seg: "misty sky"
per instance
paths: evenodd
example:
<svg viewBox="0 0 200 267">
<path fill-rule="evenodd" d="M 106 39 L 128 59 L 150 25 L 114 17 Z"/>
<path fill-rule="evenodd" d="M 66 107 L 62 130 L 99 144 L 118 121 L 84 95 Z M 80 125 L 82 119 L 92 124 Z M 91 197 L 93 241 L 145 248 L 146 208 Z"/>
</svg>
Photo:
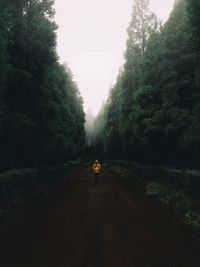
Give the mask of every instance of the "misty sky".
<svg viewBox="0 0 200 267">
<path fill-rule="evenodd" d="M 122 66 L 124 61 L 123 56 L 125 49 L 127 36 L 126 31 L 131 18 L 131 12 L 132 0 L 66 0 L 55 0 L 56 16 L 56 21 L 59 26 L 58 35 L 58 53 L 62 62 L 66 62 L 72 71 L 74 76 L 74 80 L 77 81 L 79 88 L 84 99 L 85 112 L 90 107 L 95 116 L 98 112 L 104 99 L 106 99 L 110 87 L 115 83 L 119 68 Z M 151 0 L 151 8 L 164 22 L 168 17 L 173 6 L 174 0 Z"/>
</svg>

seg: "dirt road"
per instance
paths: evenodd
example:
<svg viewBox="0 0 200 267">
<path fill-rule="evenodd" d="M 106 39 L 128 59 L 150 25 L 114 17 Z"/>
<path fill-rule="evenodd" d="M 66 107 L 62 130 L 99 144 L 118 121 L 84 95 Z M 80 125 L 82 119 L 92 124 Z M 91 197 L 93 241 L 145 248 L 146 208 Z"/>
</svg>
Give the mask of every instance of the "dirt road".
<svg viewBox="0 0 200 267">
<path fill-rule="evenodd" d="M 107 169 L 103 171 L 101 184 L 95 184 L 91 172 L 89 163 L 83 163 L 73 182 L 61 186 L 46 199 L 42 200 L 33 207 L 13 225 L 0 233 L 0 267 L 158 267 L 200 267 L 200 240 L 191 235 L 190 231 L 176 223 L 172 216 L 165 207 L 145 195 L 137 185 L 121 185 L 113 174 Z"/>
</svg>

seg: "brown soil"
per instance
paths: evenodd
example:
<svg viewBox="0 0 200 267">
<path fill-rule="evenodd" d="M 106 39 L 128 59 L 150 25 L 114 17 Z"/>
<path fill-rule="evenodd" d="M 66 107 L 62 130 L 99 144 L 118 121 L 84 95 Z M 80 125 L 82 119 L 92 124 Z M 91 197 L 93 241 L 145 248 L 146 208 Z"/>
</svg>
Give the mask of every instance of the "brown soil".
<svg viewBox="0 0 200 267">
<path fill-rule="evenodd" d="M 95 184 L 92 176 L 90 163 L 84 162 L 72 183 L 64 184 L 58 188 L 47 198 L 36 204 L 11 226 L 0 232 L 0 267 L 158 267 L 200 267 L 200 239 L 194 237 L 188 229 L 177 223 L 170 212 L 162 205 L 153 199 L 145 195 L 135 183 L 130 186 L 121 184 L 114 174 L 110 172 L 109 168 L 103 171 L 101 183 Z"/>
</svg>

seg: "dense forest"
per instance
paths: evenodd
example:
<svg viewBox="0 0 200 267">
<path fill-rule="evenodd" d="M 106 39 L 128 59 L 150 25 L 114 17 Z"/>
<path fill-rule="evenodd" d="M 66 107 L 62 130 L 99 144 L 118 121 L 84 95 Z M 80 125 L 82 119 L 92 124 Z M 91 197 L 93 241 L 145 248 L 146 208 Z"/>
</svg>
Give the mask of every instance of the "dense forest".
<svg viewBox="0 0 200 267">
<path fill-rule="evenodd" d="M 72 74 L 67 67 L 60 64 L 56 51 L 56 34 L 57 26 L 54 20 L 54 0 L 0 0 L 0 148 L 0 165 L 1 169 L 58 165 L 81 156 L 85 143 L 85 139 L 83 102 L 76 84 L 73 80 Z"/>
<path fill-rule="evenodd" d="M 149 0 L 135 0 L 132 9 L 132 19 L 127 30 L 128 36 L 124 65 L 120 70 L 116 83 L 111 90 L 108 100 L 95 120 L 95 139 L 94 148 L 106 158 L 135 160 L 143 163 L 168 165 L 200 167 L 200 81 L 200 11 L 200 2 L 195 0 L 179 0 L 175 2 L 174 8 L 167 22 L 163 25 L 149 8 Z"/>
<path fill-rule="evenodd" d="M 199 155 L 200 147 L 200 57 L 200 34 L 199 27 L 200 9 L 198 1 L 192 0 L 179 0 L 175 2 L 174 8 L 167 22 L 163 25 L 149 8 L 149 0 L 135 0 L 132 9 L 132 19 L 127 30 L 128 36 L 124 65 L 120 70 L 117 80 L 111 91 L 108 99 L 96 119 L 92 135 L 93 147 L 96 153 L 108 158 L 119 158 L 135 160 L 145 163 L 166 164 L 184 166 L 200 167 Z M 83 102 L 76 84 L 70 71 L 67 67 L 60 64 L 56 51 L 56 34 L 57 26 L 54 20 L 54 0 L 0 0 L 0 147 L 0 165 L 2 169 L 18 167 L 27 167 L 57 164 L 76 158 L 82 154 L 85 142 Z"/>
</svg>

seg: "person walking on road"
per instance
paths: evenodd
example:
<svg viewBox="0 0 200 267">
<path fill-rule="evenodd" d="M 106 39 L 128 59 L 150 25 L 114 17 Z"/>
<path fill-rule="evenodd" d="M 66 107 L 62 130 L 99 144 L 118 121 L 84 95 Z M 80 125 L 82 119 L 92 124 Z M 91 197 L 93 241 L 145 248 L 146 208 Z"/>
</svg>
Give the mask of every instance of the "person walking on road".
<svg viewBox="0 0 200 267">
<path fill-rule="evenodd" d="M 93 168 L 95 182 L 99 182 L 99 176 L 101 168 L 101 165 L 100 165 L 98 160 L 97 159 L 93 165 L 92 170 Z"/>
</svg>

